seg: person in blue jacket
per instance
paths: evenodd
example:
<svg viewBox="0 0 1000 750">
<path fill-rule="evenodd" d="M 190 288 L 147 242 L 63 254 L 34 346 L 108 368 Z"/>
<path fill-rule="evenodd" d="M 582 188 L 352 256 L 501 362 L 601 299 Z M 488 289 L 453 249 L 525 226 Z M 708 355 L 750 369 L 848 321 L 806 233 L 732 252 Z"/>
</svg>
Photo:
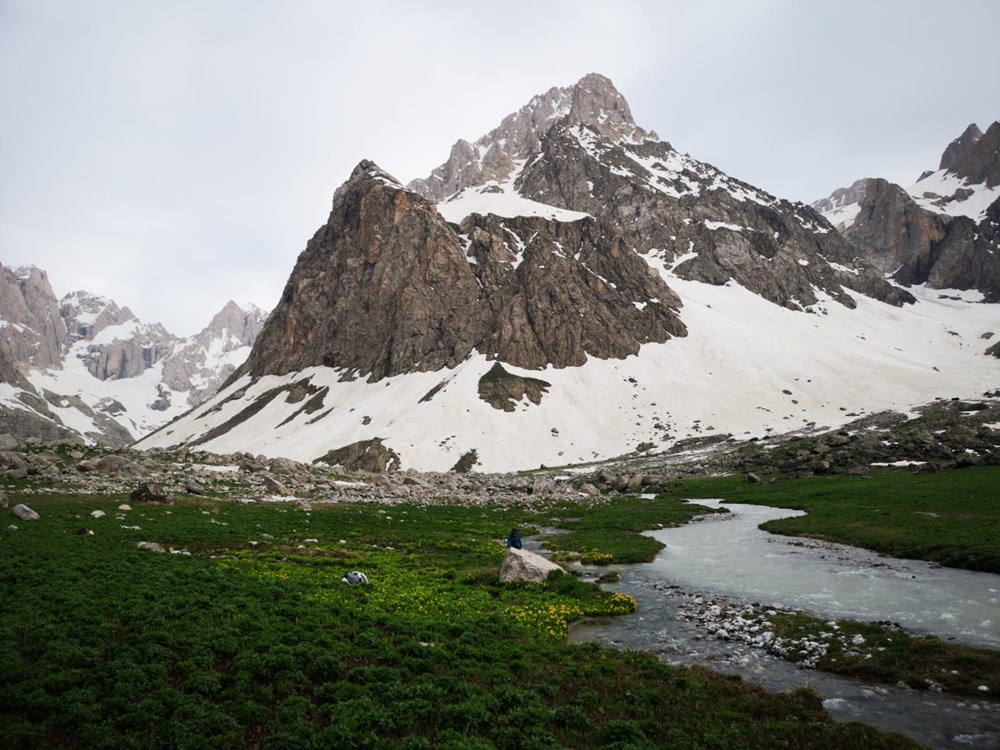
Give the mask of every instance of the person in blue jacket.
<svg viewBox="0 0 1000 750">
<path fill-rule="evenodd" d="M 508 548 L 513 548 L 522 549 L 522 541 L 519 533 L 516 528 L 512 528 L 507 538 L 506 543 Z"/>
</svg>

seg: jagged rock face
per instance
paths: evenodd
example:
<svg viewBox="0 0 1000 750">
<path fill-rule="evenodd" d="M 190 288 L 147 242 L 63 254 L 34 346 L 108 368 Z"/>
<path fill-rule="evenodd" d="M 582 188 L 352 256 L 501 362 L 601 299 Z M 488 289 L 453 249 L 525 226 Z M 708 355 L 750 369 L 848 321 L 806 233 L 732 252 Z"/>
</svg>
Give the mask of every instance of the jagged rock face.
<svg viewBox="0 0 1000 750">
<path fill-rule="evenodd" d="M 1000 285 L 997 280 L 1000 246 L 996 231 L 999 198 L 986 206 L 1000 184 L 1000 122 L 995 122 L 983 134 L 975 124 L 971 125 L 944 150 L 938 172 L 927 171 L 908 190 L 881 179 L 866 179 L 813 205 L 828 216 L 859 253 L 883 272 L 892 274 L 894 280 L 905 285 L 926 284 L 932 288 L 950 288 L 981 291 L 989 302 L 1000 298 Z"/>
<path fill-rule="evenodd" d="M 966 217 L 956 217 L 949 225 L 946 235 L 932 250 L 927 259 L 926 273 L 921 275 L 922 268 L 913 269 L 914 284 L 924 281 L 933 288 L 946 289 L 975 289 L 983 293 L 986 302 L 1000 302 L 1000 198 L 989 207 L 985 219 L 978 225 Z"/>
<path fill-rule="evenodd" d="M 604 140 L 597 131 L 585 126 L 570 128 L 554 126 L 541 143 L 541 157 L 524 169 L 516 184 L 524 196 L 574 211 L 585 211 L 594 216 L 604 235 L 618 237 L 619 246 L 667 265 L 680 262 L 674 269 L 680 277 L 721 285 L 732 279 L 778 305 L 798 309 L 816 303 L 818 289 L 847 306 L 855 306 L 844 286 L 896 305 L 913 299 L 888 283 L 869 264 L 856 260 L 856 254 L 811 207 L 780 200 L 718 171 L 713 167 L 677 153 L 668 143 L 651 140 L 639 142 Z"/>
<path fill-rule="evenodd" d="M 969 153 L 982 137 L 983 133 L 974 122 L 968 126 L 961 136 L 950 143 L 943 152 L 940 163 L 939 169 L 954 171 L 966 158 Z"/>
<path fill-rule="evenodd" d="M 0 265 L 0 347 L 13 365 L 18 367 L 61 368 L 63 350 L 67 340 L 66 326 L 59 312 L 58 301 L 52 289 L 45 271 L 32 267 L 13 269 Z"/>
<path fill-rule="evenodd" d="M 1000 199 L 990 206 L 985 219 L 978 224 L 965 216 L 951 217 L 922 208 L 900 187 L 881 179 L 868 179 L 856 220 L 842 234 L 871 263 L 885 273 L 891 273 L 894 280 L 905 285 L 928 284 L 931 288 L 977 290 L 984 294 L 987 301 L 997 301 L 1000 297 L 1000 232 Z"/>
<path fill-rule="evenodd" d="M 680 300 L 658 275 L 651 273 L 648 265 L 616 237 L 604 234 L 597 223 L 589 219 L 572 222 L 555 222 L 536 217 L 505 218 L 472 214 L 463 221 L 460 231 L 469 238 L 469 253 L 477 280 L 482 288 L 478 313 L 487 325 L 477 349 L 499 360 L 530 369 L 540 369 L 549 364 L 559 367 L 583 365 L 591 355 L 605 360 L 637 354 L 642 343 L 659 342 L 687 333 L 678 316 Z"/>
<path fill-rule="evenodd" d="M 884 273 L 891 273 L 902 267 L 908 267 L 928 257 L 932 246 L 944 237 L 947 225 L 946 217 L 923 210 L 902 188 L 883 179 L 869 179 L 865 181 L 865 190 L 860 202 L 860 211 L 854 222 L 843 234 L 853 245 L 861 250 L 866 258 Z M 900 278 L 905 283 L 914 283 L 908 278 Z"/>
<path fill-rule="evenodd" d="M 19 389 L 28 390 L 34 390 L 22 373 L 17 369 L 4 347 L 0 346 L 0 383 L 5 383 Z"/>
<path fill-rule="evenodd" d="M 990 125 L 977 139 L 971 131 L 974 127 L 977 132 L 979 127 L 970 126 L 960 138 L 949 147 L 959 144 L 950 154 L 947 150 L 942 158 L 942 169 L 946 161 L 950 162 L 947 169 L 972 184 L 985 184 L 989 189 L 1000 185 L 1000 120 Z"/>
<path fill-rule="evenodd" d="M 298 260 L 279 303 L 262 330 L 244 369 L 252 374 L 281 374 L 317 365 L 336 366 L 377 379 L 415 368 L 433 371 L 462 361 L 483 334 L 482 324 L 474 310 L 479 290 L 457 234 L 437 213 L 432 203 L 405 189 L 367 160 L 358 165 L 348 182 L 336 192 L 329 222 L 316 233 Z"/>
<path fill-rule="evenodd" d="M 468 216 L 457 233 L 426 199 L 397 185 L 371 162 L 363 162 L 336 195 L 329 223 L 318 232 L 300 257 L 278 306 L 262 331 L 244 369 L 254 375 L 283 374 L 319 364 L 344 368 L 349 376 L 368 375 L 373 380 L 406 372 L 436 370 L 457 365 L 476 350 L 519 367 L 579 366 L 589 357 L 624 357 L 638 352 L 640 344 L 685 333 L 675 313 L 681 302 L 646 263 L 589 219 L 573 222 L 552 222 L 538 217 Z"/>
<path fill-rule="evenodd" d="M 86 339 L 91 341 L 106 328 L 120 325 L 137 319 L 129 308 L 120 308 L 114 301 L 82 290 L 65 295 L 60 301 L 60 313 L 66 322 L 68 332 L 72 340 Z"/>
<path fill-rule="evenodd" d="M 173 392 L 187 392 L 187 403 L 193 406 L 199 405 L 209 398 L 245 359 L 264 323 L 267 315 L 254 305 L 247 305 L 247 310 L 230 300 L 204 330 L 177 347 L 163 362 L 163 382 Z M 159 403 L 169 405 L 169 391 L 163 392 Z"/>
<path fill-rule="evenodd" d="M 180 411 L 170 406 L 180 391 L 191 405 L 203 402 L 244 359 L 266 316 L 253 306 L 245 313 L 234 302 L 226 306 L 200 335 L 184 340 L 169 333 L 161 324 L 145 325 L 126 307 L 119 307 L 114 301 L 85 291 L 74 292 L 57 301 L 44 271 L 31 267 L 12 269 L 0 265 L 0 380 L 14 387 L 7 396 L 0 433 L 10 432 L 19 438 L 38 437 L 49 439 L 84 436 L 89 441 L 112 445 L 126 445 L 134 441 L 133 429 L 140 433 L 155 428 Z M 130 389 L 130 398 L 111 395 L 105 386 L 78 396 L 78 379 L 85 369 L 92 377 L 105 382 L 140 376 L 161 364 L 167 373 L 163 380 Z M 65 378 L 70 383 L 65 396 L 60 384 Z"/>
<path fill-rule="evenodd" d="M 482 184 L 492 179 L 502 181 L 511 174 L 517 160 L 526 159 L 538 150 L 541 139 L 553 124 L 561 123 L 567 127 L 586 123 L 607 137 L 640 140 L 656 135 L 647 133 L 636 125 L 627 102 L 607 77 L 590 73 L 572 87 L 553 88 L 544 94 L 535 97 L 517 112 L 507 116 L 498 127 L 472 144 L 462 140 L 456 142 L 447 161 L 432 171 L 430 177 L 413 181 L 406 186 L 437 202 L 466 187 Z"/>
<path fill-rule="evenodd" d="M 119 379 L 137 377 L 161 360 L 172 351 L 174 343 L 177 339 L 166 331 L 162 325 L 157 324 L 130 331 L 132 335 L 124 339 L 115 338 L 108 342 L 93 344 L 87 347 L 86 355 L 82 358 L 91 374 L 101 380 Z"/>
<path fill-rule="evenodd" d="M 91 375 L 101 380 L 110 380 L 137 377 L 169 354 L 179 339 L 170 333 L 160 324 L 149 325 L 141 323 L 128 307 L 121 308 L 112 300 L 83 291 L 78 291 L 67 295 L 60 301 L 60 313 L 66 322 L 71 341 L 88 342 L 86 346 L 77 350 L 75 355 L 83 361 Z"/>
</svg>

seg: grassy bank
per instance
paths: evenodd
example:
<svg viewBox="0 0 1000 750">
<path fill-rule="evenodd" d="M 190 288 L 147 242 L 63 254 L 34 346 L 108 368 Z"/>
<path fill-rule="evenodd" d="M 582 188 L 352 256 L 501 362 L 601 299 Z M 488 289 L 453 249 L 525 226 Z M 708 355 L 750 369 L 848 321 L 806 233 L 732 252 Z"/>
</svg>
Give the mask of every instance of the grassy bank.
<svg viewBox="0 0 1000 750">
<path fill-rule="evenodd" d="M 820 644 L 822 651 L 814 666 L 820 670 L 870 682 L 892 685 L 902 683 L 913 689 L 938 691 L 984 699 L 994 697 L 1000 683 L 1000 652 L 945 642 L 935 637 L 912 636 L 884 624 L 841 621 L 833 624 L 801 614 L 781 613 L 769 618 L 776 636 L 789 644 L 785 656 L 792 661 L 802 662 L 814 652 L 790 644 Z"/>
<path fill-rule="evenodd" d="M 865 476 L 810 477 L 749 483 L 741 476 L 680 481 L 674 488 L 678 496 L 690 498 L 722 498 L 731 501 L 805 510 L 808 515 L 770 522 L 762 526 L 768 531 L 850 544 L 897 557 L 927 560 L 953 567 L 1000 573 L 1000 467 L 988 466 L 927 473 L 884 471 Z"/>
<path fill-rule="evenodd" d="M 564 643 L 565 625 L 578 615 L 628 613 L 635 602 L 562 576 L 542 586 L 501 585 L 496 576 L 504 551 L 498 541 L 513 526 L 552 525 L 587 533 L 577 546 L 594 545 L 594 534 L 627 541 L 623 518 L 643 527 L 667 522 L 677 503 L 619 501 L 600 523 L 574 505 L 537 510 L 481 507 L 329 506 L 309 512 L 290 506 L 241 506 L 210 501 L 185 501 L 169 506 L 139 506 L 116 517 L 121 497 L 33 497 L 27 501 L 43 518 L 0 533 L 0 746 L 7 748 L 592 748 L 909 748 L 914 743 L 855 724 L 832 724 L 809 690 L 779 696 L 703 670 L 667 667 L 651 656 Z M 369 575 L 369 587 L 344 587 L 338 579 L 353 568 Z M 136 549 L 141 539 L 173 549 L 163 553 Z M 93 509 L 105 510 L 105 518 L 91 519 Z M 634 554 L 626 545 L 612 556 Z"/>
</svg>

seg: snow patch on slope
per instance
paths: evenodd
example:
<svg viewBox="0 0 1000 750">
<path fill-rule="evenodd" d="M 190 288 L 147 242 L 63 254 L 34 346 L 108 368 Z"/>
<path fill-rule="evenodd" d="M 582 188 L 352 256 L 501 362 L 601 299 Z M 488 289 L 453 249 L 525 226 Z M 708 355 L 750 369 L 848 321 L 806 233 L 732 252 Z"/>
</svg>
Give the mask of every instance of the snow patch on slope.
<svg viewBox="0 0 1000 750">
<path fill-rule="evenodd" d="M 591 214 L 559 208 L 526 198 L 518 193 L 514 184 L 524 167 L 526 160 L 519 160 L 508 178 L 502 182 L 491 180 L 482 185 L 466 188 L 437 206 L 439 212 L 446 221 L 458 224 L 467 216 L 473 213 L 483 215 L 491 214 L 507 218 L 522 216 L 538 216 L 562 222 L 570 222 L 588 218 Z"/>
<path fill-rule="evenodd" d="M 725 434 L 741 439 L 844 424 L 862 414 L 889 409 L 905 410 L 938 397 L 974 397 L 995 386 L 1000 376 L 1000 360 L 982 355 L 982 333 L 999 331 L 997 306 L 977 303 L 973 295 L 915 288 L 918 303 L 898 309 L 856 294 L 857 309 L 819 303 L 814 314 L 794 312 L 769 303 L 738 285 L 715 286 L 676 278 L 659 258 L 645 256 L 681 296 L 688 336 L 642 347 L 638 355 L 621 360 L 590 360 L 580 367 L 529 371 L 503 364 L 510 373 L 543 380 L 551 384 L 538 406 L 522 401 L 513 412 L 498 411 L 477 397 L 479 380 L 494 363 L 479 353 L 452 370 L 401 375 L 374 383 L 358 380 L 341 383 L 339 370 L 318 367 L 281 377 L 269 376 L 251 384 L 246 378 L 182 420 L 145 440 L 143 446 L 170 446 L 195 437 L 233 417 L 266 391 L 308 378 L 313 386 L 329 388 L 321 409 L 314 414 L 300 413 L 301 405 L 276 396 L 255 417 L 201 447 L 218 452 L 247 451 L 310 461 L 337 447 L 378 436 L 402 457 L 403 468 L 448 471 L 467 450 L 477 449 L 481 471 L 499 471 L 584 462 L 628 453 L 647 441 L 662 449 L 685 437 Z M 213 406 L 244 387 L 247 394 L 212 411 Z"/>
<path fill-rule="evenodd" d="M 920 206 L 928 210 L 953 216 L 967 216 L 979 224 L 985 217 L 987 208 L 1000 197 L 1000 186 L 989 188 L 982 184 L 970 184 L 964 179 L 944 170 L 938 170 L 905 189 Z"/>
</svg>

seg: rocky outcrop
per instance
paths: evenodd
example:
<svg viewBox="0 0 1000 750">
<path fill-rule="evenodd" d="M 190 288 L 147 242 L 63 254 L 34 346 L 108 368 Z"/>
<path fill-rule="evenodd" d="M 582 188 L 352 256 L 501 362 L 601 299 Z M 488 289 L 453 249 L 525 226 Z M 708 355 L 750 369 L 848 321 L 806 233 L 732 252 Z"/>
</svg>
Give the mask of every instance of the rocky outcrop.
<svg viewBox="0 0 1000 750">
<path fill-rule="evenodd" d="M 977 290 L 983 293 L 987 301 L 1000 301 L 1000 200 L 993 203 L 980 224 L 964 216 L 950 217 L 932 212 L 919 206 L 903 189 L 884 180 L 866 180 L 867 189 L 856 221 L 842 233 L 871 263 L 900 283 L 907 285 L 927 283 L 931 288 Z"/>
<path fill-rule="evenodd" d="M 323 456 L 315 460 L 314 463 L 322 463 L 331 466 L 338 466 L 350 471 L 360 471 L 374 473 L 385 473 L 397 471 L 400 466 L 400 457 L 392 450 L 386 447 L 378 437 L 373 439 L 361 441 L 328 452 Z"/>
<path fill-rule="evenodd" d="M 336 191 L 328 223 L 317 232 L 299 257 L 278 305 L 266 323 L 242 371 L 256 375 L 285 373 L 319 365 L 343 368 L 350 374 L 370 375 L 373 380 L 413 369 L 434 370 L 461 362 L 482 336 L 482 324 L 474 309 L 480 291 L 459 238 L 427 200 L 407 190 L 369 161 L 360 162 L 347 182 Z"/>
<path fill-rule="evenodd" d="M 920 269 L 913 273 L 914 284 L 924 280 L 933 288 L 975 290 L 983 292 L 985 302 L 1000 302 L 1000 198 L 987 209 L 986 218 L 977 225 L 972 220 L 965 217 L 957 217 L 949 224 L 947 232 L 940 242 L 933 247 L 928 257 L 926 275 L 919 273 Z"/>
<path fill-rule="evenodd" d="M 41 368 L 61 368 L 63 351 L 68 339 L 65 323 L 60 315 L 58 302 L 49 282 L 46 272 L 33 266 L 17 268 L 0 267 L 0 349 L 9 361 L 23 371 L 30 367 Z"/>
<path fill-rule="evenodd" d="M 939 166 L 940 170 L 954 171 L 961 169 L 961 165 L 966 162 L 970 154 L 984 135 L 978 126 L 974 123 L 969 125 L 962 134 L 948 145 L 942 154 Z"/>
<path fill-rule="evenodd" d="M 938 171 L 926 171 L 914 185 L 906 189 L 882 179 L 863 180 L 812 205 L 832 221 L 859 253 L 882 272 L 893 274 L 893 279 L 905 285 L 926 284 L 933 288 L 950 288 L 981 291 L 988 302 L 1000 300 L 1000 286 L 997 281 L 1000 245 L 996 230 L 998 213 L 996 202 L 986 207 L 1000 182 L 1000 124 L 998 120 L 983 133 L 975 124 L 971 125 L 944 150 Z"/>
<path fill-rule="evenodd" d="M 591 221 L 553 222 L 537 217 L 467 216 L 457 233 L 425 198 L 403 188 L 371 162 L 362 162 L 337 192 L 329 222 L 314 236 L 296 264 L 279 304 L 267 322 L 242 371 L 254 375 L 283 374 L 318 365 L 342 368 L 346 377 L 367 376 L 373 381 L 402 373 L 454 367 L 475 351 L 489 352 L 496 359 L 525 368 L 580 366 L 590 356 L 606 358 L 634 355 L 643 343 L 665 340 L 686 330 L 677 318 L 678 298 L 643 260 Z"/>
<path fill-rule="evenodd" d="M 926 276 L 926 265 L 932 247 L 944 237 L 947 229 L 948 218 L 922 209 L 902 188 L 883 179 L 866 179 L 864 183 L 864 192 L 860 200 L 860 209 L 856 220 L 842 234 L 863 253 L 865 258 L 884 273 L 891 273 L 903 268 L 907 269 L 900 281 L 914 284 L 913 278 L 922 275 Z"/>
<path fill-rule="evenodd" d="M 1000 183 L 1000 121 L 995 121 L 979 137 L 975 137 L 973 129 L 979 130 L 974 124 L 970 126 L 957 141 L 950 145 L 951 153 L 947 150 L 942 158 L 941 168 L 963 178 L 969 184 L 982 184 L 989 188 L 997 187 Z"/>
<path fill-rule="evenodd" d="M 534 404 L 538 404 L 551 384 L 539 379 L 522 377 L 507 372 L 498 361 L 479 381 L 478 389 L 479 397 L 495 408 L 504 411 L 513 412 L 518 404 L 525 399 Z"/>
</svg>

